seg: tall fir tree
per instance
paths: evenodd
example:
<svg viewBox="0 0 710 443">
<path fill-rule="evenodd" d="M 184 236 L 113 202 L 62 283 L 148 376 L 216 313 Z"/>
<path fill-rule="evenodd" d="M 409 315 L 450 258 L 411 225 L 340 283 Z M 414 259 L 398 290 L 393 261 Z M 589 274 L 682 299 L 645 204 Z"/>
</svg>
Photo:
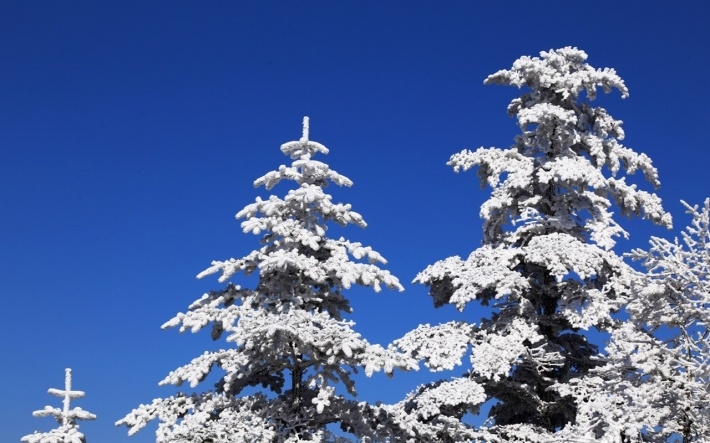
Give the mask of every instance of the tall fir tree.
<svg viewBox="0 0 710 443">
<path fill-rule="evenodd" d="M 86 394 L 82 391 L 72 390 L 72 385 L 71 368 L 65 369 L 65 386 L 63 390 L 52 388 L 48 389 L 49 394 L 62 398 L 62 408 L 53 407 L 48 405 L 44 409 L 33 412 L 33 416 L 38 417 L 52 416 L 59 423 L 59 427 L 45 433 L 35 431 L 34 433 L 25 436 L 20 440 L 27 443 L 86 443 L 85 435 L 79 431 L 78 420 L 92 420 L 97 419 L 95 415 L 78 407 L 71 408 L 71 400 L 81 398 Z"/>
<path fill-rule="evenodd" d="M 353 285 L 371 287 L 378 293 L 382 287 L 404 290 L 397 278 L 377 266 L 387 262 L 373 248 L 341 238 L 333 239 L 326 236 L 327 224 L 367 226 L 362 217 L 347 204 L 335 204 L 325 190 L 328 185 L 351 186 L 353 182 L 312 157 L 329 152 L 326 147 L 309 139 L 309 119 L 305 117 L 302 139 L 281 145 L 281 151 L 293 160 L 290 166 L 283 165 L 256 180 L 254 184 L 270 190 L 284 180 L 296 184 L 283 198 L 272 195 L 248 205 L 237 214 L 244 232 L 259 235 L 261 247 L 241 258 L 215 262 L 197 277 L 220 273 L 219 282 L 227 282 L 238 273 L 249 275 L 258 273 L 258 282 L 253 289 L 230 283 L 223 289 L 205 294 L 163 326 L 194 332 L 209 327 L 214 341 L 224 335 L 231 348 L 207 352 L 169 374 L 161 383 L 179 385 L 187 382 L 193 389 L 217 367 L 223 371 L 213 390 L 191 394 L 182 393 L 141 406 L 116 423 L 128 427 L 130 435 L 142 428 L 151 420 L 158 419 L 157 442 L 264 442 L 283 443 L 301 441 L 326 442 L 346 442 L 351 437 L 377 439 L 368 423 L 369 405 L 355 400 L 356 391 L 352 373 L 362 369 L 367 374 L 383 369 L 389 374 L 396 367 L 407 367 L 410 361 L 393 350 L 369 343 L 353 330 L 353 323 L 344 318 L 352 310 L 344 292 Z M 343 432 L 331 433 L 330 424 L 338 424 Z"/>
<path fill-rule="evenodd" d="M 575 426 L 581 398 L 565 390 L 606 362 L 589 336 L 592 328 L 609 334 L 621 326 L 615 315 L 631 300 L 633 270 L 613 250 L 615 238 L 629 235 L 613 218 L 614 205 L 625 216 L 639 216 L 670 228 L 671 220 L 655 194 L 643 191 L 623 177 L 640 171 L 653 186 L 659 186 L 658 175 L 649 158 L 622 145 L 622 122 L 611 117 L 604 108 L 591 106 L 600 87 L 606 94 L 617 88 L 624 99 L 628 94 L 625 84 L 613 69 L 595 69 L 586 63 L 587 53 L 570 47 L 540 53 L 540 57 L 520 57 L 509 70 L 502 70 L 486 78 L 485 84 L 513 85 L 526 91 L 508 105 L 508 115 L 517 118 L 521 133 L 509 149 L 485 148 L 453 154 L 448 164 L 457 172 L 477 168 L 481 187 L 492 187 L 491 197 L 482 205 L 483 243 L 464 260 L 456 255 L 429 266 L 414 281 L 427 285 L 436 307 L 452 303 L 459 311 L 471 305 L 487 307 L 478 323 L 453 322 L 435 326 L 422 325 L 395 343 L 403 350 L 435 370 L 452 369 L 470 352 L 470 368 L 463 376 L 422 386 L 398 404 L 382 408 L 381 426 L 402 442 L 457 442 L 462 441 L 517 442 L 575 441 L 581 435 Z M 483 404 L 490 406 L 487 422 L 479 427 L 464 417 L 469 413 L 478 414 Z"/>
</svg>

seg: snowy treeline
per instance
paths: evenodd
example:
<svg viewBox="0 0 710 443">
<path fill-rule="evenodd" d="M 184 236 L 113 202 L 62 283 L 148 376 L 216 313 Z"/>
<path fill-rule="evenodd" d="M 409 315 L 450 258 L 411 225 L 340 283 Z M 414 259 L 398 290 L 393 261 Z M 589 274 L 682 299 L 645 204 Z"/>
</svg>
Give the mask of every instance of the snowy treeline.
<svg viewBox="0 0 710 443">
<path fill-rule="evenodd" d="M 329 150 L 309 137 L 309 118 L 304 118 L 302 138 L 280 146 L 291 162 L 257 179 L 254 184 L 270 191 L 283 182 L 293 185 L 282 194 L 257 199 L 237 213 L 243 233 L 257 235 L 259 246 L 245 257 L 215 261 L 197 277 L 218 274 L 224 288 L 205 294 L 162 326 L 192 332 L 209 329 L 213 339 L 225 342 L 225 349 L 207 352 L 171 372 L 160 384 L 196 387 L 210 374 L 220 374 L 214 388 L 176 394 L 141 405 L 117 422 L 133 434 L 155 419 L 158 423 L 156 442 L 428 442 L 677 442 L 710 441 L 709 387 L 710 367 L 710 198 L 701 206 L 686 205 L 692 221 L 679 240 L 651 239 L 649 248 L 622 255 L 614 251 L 616 239 L 630 236 L 615 220 L 616 213 L 671 228 L 671 219 L 653 190 L 661 185 L 651 158 L 623 145 L 623 123 L 593 103 L 599 91 L 629 96 L 626 85 L 613 69 L 591 67 L 583 50 L 567 47 L 516 60 L 511 68 L 491 74 L 484 83 L 518 87 L 522 94 L 508 105 L 508 114 L 517 120 L 520 131 L 511 147 L 464 150 L 451 156 L 449 164 L 456 173 L 476 169 L 482 188 L 490 188 L 490 197 L 481 207 L 483 242 L 466 257 L 441 258 L 420 272 L 413 281 L 427 286 L 434 308 L 448 304 L 467 312 L 470 320 L 422 325 L 386 346 L 369 343 L 355 328 L 346 291 L 354 285 L 403 291 L 400 281 L 383 268 L 387 261 L 370 246 L 327 235 L 328 224 L 366 226 L 363 217 L 346 204 L 333 202 L 327 185 L 352 186 L 352 182 L 320 160 Z M 433 372 L 459 368 L 462 375 L 419 386 L 397 404 L 371 404 L 357 399 L 353 371 L 396 373 L 419 368 L 421 364 Z M 230 282 L 241 274 L 258 276 L 254 288 Z M 627 178 L 638 172 L 648 184 L 647 191 Z M 28 435 L 29 443 L 50 442 Z M 609 337 L 605 344 L 594 342 L 598 336 Z"/>
</svg>

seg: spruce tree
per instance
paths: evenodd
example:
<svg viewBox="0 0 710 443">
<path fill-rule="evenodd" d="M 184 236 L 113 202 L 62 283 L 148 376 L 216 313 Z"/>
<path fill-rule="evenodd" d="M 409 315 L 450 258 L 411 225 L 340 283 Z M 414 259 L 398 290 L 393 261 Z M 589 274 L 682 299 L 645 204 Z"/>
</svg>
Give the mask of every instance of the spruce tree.
<svg viewBox="0 0 710 443">
<path fill-rule="evenodd" d="M 355 285 L 370 287 L 379 292 L 382 287 L 403 290 L 397 278 L 377 266 L 387 261 L 370 247 L 341 238 L 333 239 L 326 235 L 328 222 L 365 227 L 364 219 L 347 204 L 335 203 L 325 189 L 330 183 L 349 187 L 353 182 L 313 156 L 329 153 L 326 147 L 309 139 L 309 119 L 305 117 L 301 140 L 282 144 L 281 151 L 293 161 L 257 179 L 254 184 L 270 190 L 283 181 L 296 184 L 282 197 L 272 195 L 265 199 L 258 197 L 238 213 L 243 232 L 258 235 L 262 246 L 241 258 L 215 262 L 197 277 L 219 274 L 225 288 L 205 294 L 162 327 L 179 327 L 180 332 L 210 328 L 214 340 L 224 336 L 229 348 L 207 352 L 172 372 L 160 383 L 181 386 L 184 382 L 194 388 L 214 370 L 220 368 L 219 380 L 213 390 L 191 394 L 182 393 L 141 406 L 116 423 L 128 427 L 130 435 L 145 426 L 148 421 L 158 419 L 157 442 L 247 442 L 350 441 L 344 436 L 376 438 L 368 423 L 369 405 L 355 400 L 356 391 L 352 373 L 362 369 L 367 374 L 383 369 L 390 374 L 396 366 L 407 366 L 407 360 L 395 352 L 369 343 L 353 330 L 354 323 L 344 317 L 352 310 L 344 291 Z M 259 274 L 256 286 L 250 289 L 228 281 L 240 273 L 244 275 Z M 342 432 L 331 434 L 330 424 L 340 425 Z"/>
<path fill-rule="evenodd" d="M 381 425 L 400 441 L 415 442 L 472 441 L 501 442 L 532 442 L 573 441 L 579 434 L 569 434 L 576 422 L 580 398 L 567 389 L 606 362 L 589 332 L 593 330 L 611 333 L 623 324 L 616 314 L 631 300 L 633 271 L 613 249 L 617 237 L 629 235 L 613 218 L 613 209 L 626 216 L 637 216 L 668 227 L 672 222 L 657 196 L 628 182 L 625 176 L 639 172 L 655 187 L 659 186 L 658 174 L 648 157 L 622 145 L 622 122 L 611 117 L 604 108 L 592 106 L 600 87 L 605 94 L 617 89 L 625 99 L 629 92 L 614 69 L 595 69 L 586 63 L 587 54 L 576 48 L 567 47 L 516 60 L 511 69 L 499 71 L 485 79 L 485 84 L 511 85 L 525 90 L 508 105 L 508 115 L 516 118 L 521 131 L 511 147 L 464 150 L 452 156 L 448 164 L 457 172 L 477 168 L 481 186 L 492 188 L 491 197 L 482 205 L 483 233 L 481 245 L 466 258 L 451 257 L 428 266 L 414 281 L 428 286 L 435 306 L 450 304 L 461 310 L 467 307 L 484 314 L 476 323 L 454 322 L 436 326 L 421 326 L 397 342 L 398 346 L 436 370 L 452 369 L 470 351 L 470 368 L 463 376 L 422 386 L 397 405 L 382 408 Z M 479 426 L 464 416 L 478 413 L 485 402 L 490 407 L 486 423 Z"/>
</svg>

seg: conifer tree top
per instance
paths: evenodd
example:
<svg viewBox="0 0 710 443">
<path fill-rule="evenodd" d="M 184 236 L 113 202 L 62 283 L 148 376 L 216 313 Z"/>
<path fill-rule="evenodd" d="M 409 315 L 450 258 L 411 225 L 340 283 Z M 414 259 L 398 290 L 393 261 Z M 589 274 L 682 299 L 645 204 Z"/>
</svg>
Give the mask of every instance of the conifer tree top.
<svg viewBox="0 0 710 443">
<path fill-rule="evenodd" d="M 97 419 L 95 415 L 84 410 L 79 407 L 70 408 L 71 400 L 85 397 L 84 391 L 72 390 L 72 385 L 71 368 L 65 369 L 65 386 L 63 390 L 61 389 L 49 388 L 48 393 L 63 399 L 63 408 L 52 407 L 48 405 L 43 409 L 32 412 L 34 417 L 53 416 L 61 426 L 47 433 L 34 433 L 23 437 L 21 440 L 30 443 L 81 443 L 85 442 L 83 434 L 78 431 L 78 427 L 77 420 L 92 420 Z"/>
<path fill-rule="evenodd" d="M 614 119 L 604 108 L 591 106 L 600 87 L 606 94 L 617 88 L 625 98 L 629 93 L 622 79 L 610 68 L 597 69 L 586 63 L 587 53 L 576 48 L 567 47 L 540 53 L 540 57 L 523 56 L 514 62 L 512 68 L 498 71 L 486 78 L 485 84 L 509 85 L 528 89 L 508 105 L 508 115 L 517 118 L 521 132 L 509 149 L 490 148 L 473 151 L 466 149 L 451 157 L 449 164 L 457 171 L 477 167 L 482 186 L 489 185 L 493 190 L 491 197 L 481 208 L 481 216 L 484 220 L 484 242 L 493 244 L 505 239 L 513 243 L 543 232 L 565 233 L 584 242 L 588 239 L 605 249 L 613 248 L 617 236 L 627 237 L 628 233 L 613 219 L 612 209 L 615 204 L 625 216 L 638 216 L 667 227 L 671 226 L 671 216 L 663 210 L 660 197 L 627 182 L 625 177 L 640 172 L 654 188 L 660 185 L 658 174 L 649 157 L 621 144 L 625 136 L 621 120 Z"/>
</svg>

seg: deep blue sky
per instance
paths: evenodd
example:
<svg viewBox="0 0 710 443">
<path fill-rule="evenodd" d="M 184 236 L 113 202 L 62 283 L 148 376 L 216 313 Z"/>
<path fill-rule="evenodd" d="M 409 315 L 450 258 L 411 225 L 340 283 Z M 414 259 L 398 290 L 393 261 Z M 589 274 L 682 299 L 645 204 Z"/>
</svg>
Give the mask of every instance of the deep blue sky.
<svg viewBox="0 0 710 443">
<path fill-rule="evenodd" d="M 206 334 L 191 336 L 158 327 L 205 291 L 220 287 L 215 278 L 194 279 L 212 260 L 243 256 L 258 245 L 256 237 L 242 234 L 232 215 L 266 191 L 252 189 L 253 179 L 289 160 L 278 151 L 281 143 L 300 138 L 302 116 L 311 116 L 311 138 L 330 147 L 331 154 L 320 159 L 355 182 L 352 189 L 333 190 L 337 200 L 351 203 L 370 225 L 366 230 L 347 230 L 344 236 L 371 245 L 391 261 L 388 268 L 406 284 L 406 293 L 351 291 L 356 328 L 372 341 L 386 343 L 422 323 L 460 318 L 477 319 L 476 312 L 434 311 L 424 288 L 407 283 L 428 264 L 451 255 L 467 255 L 480 241 L 479 205 L 489 193 L 478 189 L 475 173 L 456 175 L 445 164 L 450 155 L 466 147 L 509 146 L 518 129 L 505 110 L 516 89 L 482 85 L 486 75 L 510 66 L 517 57 L 569 45 L 584 48 L 593 67 L 614 67 L 630 87 L 630 99 L 620 100 L 618 92 L 599 100 L 612 115 L 625 121 L 626 144 L 654 158 L 663 186 L 658 192 L 675 218 L 676 230 L 670 233 L 643 223 L 625 223 L 633 237 L 618 250 L 645 245 L 649 235 L 672 236 L 687 223 L 678 199 L 699 203 L 710 194 L 708 142 L 709 3 L 700 1 L 649 2 L 411 1 L 63 1 L 0 0 L 0 287 L 4 308 L 0 331 L 1 368 L 0 441 L 14 442 L 34 430 L 50 430 L 53 420 L 32 418 L 32 411 L 61 401 L 46 394 L 48 387 L 62 388 L 64 367 L 74 368 L 75 388 L 87 391 L 87 397 L 75 404 L 99 415 L 99 421 L 81 424 L 89 442 L 152 442 L 152 428 L 130 438 L 112 423 L 141 403 L 176 392 L 173 387 L 159 388 L 156 383 L 170 371 L 213 345 Z M 362 400 L 393 402 L 432 376 L 422 373 L 364 380 L 359 386 Z"/>
</svg>

